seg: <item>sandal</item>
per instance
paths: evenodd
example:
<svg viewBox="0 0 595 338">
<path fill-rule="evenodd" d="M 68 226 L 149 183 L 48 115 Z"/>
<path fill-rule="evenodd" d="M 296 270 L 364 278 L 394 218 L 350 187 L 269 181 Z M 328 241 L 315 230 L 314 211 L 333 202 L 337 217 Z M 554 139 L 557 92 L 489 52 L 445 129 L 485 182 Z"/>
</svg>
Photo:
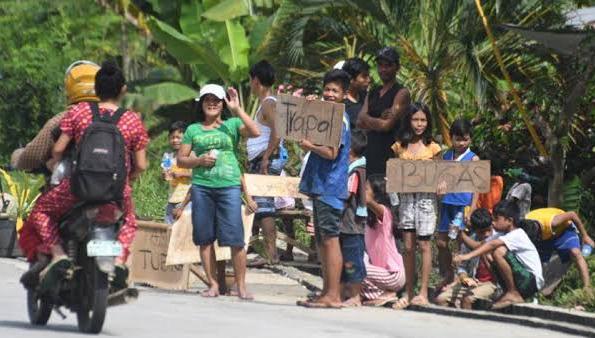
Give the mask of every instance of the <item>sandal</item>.
<svg viewBox="0 0 595 338">
<path fill-rule="evenodd" d="M 55 294 L 59 292 L 59 284 L 64 278 L 68 270 L 72 268 L 73 264 L 70 259 L 64 256 L 55 260 L 48 265 L 41 273 L 42 276 L 40 282 L 39 289 L 40 295 L 45 293 L 49 294 L 53 293 Z"/>
<path fill-rule="evenodd" d="M 390 303 L 398 301 L 400 299 L 397 297 L 387 297 L 385 298 L 379 298 L 372 300 L 364 301 L 362 304 L 365 306 L 382 307 Z"/>
<path fill-rule="evenodd" d="M 127 266 L 119 264 L 117 264 L 114 271 L 115 275 L 111 283 L 111 285 L 114 291 L 125 289 L 128 287 L 127 280 L 128 280 L 129 270 Z"/>
<path fill-rule="evenodd" d="M 27 289 L 34 289 L 39 285 L 40 279 L 40 272 L 48 266 L 50 262 L 49 257 L 44 256 L 30 266 L 30 269 L 23 274 L 19 280 L 23 285 Z"/>
<path fill-rule="evenodd" d="M 407 298 L 405 297 L 401 297 L 403 298 L 399 298 L 398 300 L 391 304 L 390 308 L 397 310 L 401 310 L 405 309 L 409 306 L 409 302 Z"/>
</svg>

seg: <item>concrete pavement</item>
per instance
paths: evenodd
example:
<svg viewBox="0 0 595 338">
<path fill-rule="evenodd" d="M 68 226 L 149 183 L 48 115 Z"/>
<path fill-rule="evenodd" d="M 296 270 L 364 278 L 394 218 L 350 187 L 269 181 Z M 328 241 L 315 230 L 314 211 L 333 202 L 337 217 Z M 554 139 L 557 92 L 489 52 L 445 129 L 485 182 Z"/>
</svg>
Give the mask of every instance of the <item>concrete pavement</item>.
<svg viewBox="0 0 595 338">
<path fill-rule="evenodd" d="M 312 310 L 294 306 L 296 298 L 305 296 L 309 291 L 296 282 L 266 270 L 250 270 L 248 277 L 249 287 L 256 297 L 255 302 L 243 302 L 234 297 L 221 297 L 214 299 L 202 298 L 195 293 L 167 292 L 150 289 L 142 289 L 138 302 L 109 309 L 102 336 L 159 338 L 204 337 L 284 337 L 431 337 L 465 337 L 471 335 L 485 338 L 496 337 L 543 338 L 550 337 L 563 338 L 572 336 L 546 330 L 530 328 L 512 324 L 450 317 L 417 312 L 370 308 L 331 310 Z M 0 259 L 0 300 L 0 338 L 68 337 L 78 335 L 75 315 L 68 313 L 65 321 L 53 314 L 47 327 L 31 327 L 28 322 L 25 299 L 25 291 L 17 281 L 25 264 L 9 259 Z"/>
</svg>

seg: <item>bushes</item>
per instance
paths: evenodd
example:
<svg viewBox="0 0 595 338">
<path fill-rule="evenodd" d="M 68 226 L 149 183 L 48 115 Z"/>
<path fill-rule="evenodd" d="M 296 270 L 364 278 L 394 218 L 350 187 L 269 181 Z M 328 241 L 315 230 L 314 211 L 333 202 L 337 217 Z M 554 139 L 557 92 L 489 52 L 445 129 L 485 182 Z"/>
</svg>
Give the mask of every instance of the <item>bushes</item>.
<svg viewBox="0 0 595 338">
<path fill-rule="evenodd" d="M 160 164 L 162 155 L 168 148 L 167 131 L 152 139 L 149 145 L 148 150 L 149 169 L 140 176 L 133 184 L 133 199 L 135 203 L 136 212 L 140 217 L 159 220 L 163 220 L 168 194 L 168 183 L 161 178 L 161 169 Z"/>
<path fill-rule="evenodd" d="M 549 297 L 540 296 L 540 303 L 545 304 L 569 308 L 573 308 L 577 306 L 583 306 L 588 311 L 595 311 L 595 296 L 584 291 L 579 272 L 577 269 L 575 264 L 571 264 L 571 266 L 554 293 Z M 591 281 L 595 281 L 595 256 L 591 256 L 587 258 L 587 263 L 590 271 Z"/>
</svg>

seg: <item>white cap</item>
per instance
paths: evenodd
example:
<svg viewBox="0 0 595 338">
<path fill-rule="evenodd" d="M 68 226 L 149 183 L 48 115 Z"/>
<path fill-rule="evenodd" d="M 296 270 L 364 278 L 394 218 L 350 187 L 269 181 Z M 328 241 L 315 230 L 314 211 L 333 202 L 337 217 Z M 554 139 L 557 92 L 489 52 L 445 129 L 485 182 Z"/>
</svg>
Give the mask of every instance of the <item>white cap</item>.
<svg viewBox="0 0 595 338">
<path fill-rule="evenodd" d="M 342 60 L 338 62 L 334 65 L 333 69 L 337 69 L 341 70 L 342 69 L 344 64 L 345 64 L 345 60 Z"/>
<path fill-rule="evenodd" d="M 215 84 L 208 84 L 203 86 L 200 90 L 199 95 L 195 100 L 195 101 L 199 101 L 204 95 L 211 94 L 215 96 L 220 99 L 224 98 L 226 94 L 224 89 L 222 86 Z"/>
</svg>

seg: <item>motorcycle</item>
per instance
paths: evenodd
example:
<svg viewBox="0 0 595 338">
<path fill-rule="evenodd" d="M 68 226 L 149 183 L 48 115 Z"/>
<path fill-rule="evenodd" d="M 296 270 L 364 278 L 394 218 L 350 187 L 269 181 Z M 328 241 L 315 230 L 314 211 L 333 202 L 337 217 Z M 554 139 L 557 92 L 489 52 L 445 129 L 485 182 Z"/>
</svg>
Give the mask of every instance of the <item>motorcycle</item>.
<svg viewBox="0 0 595 338">
<path fill-rule="evenodd" d="M 49 289 L 40 288 L 44 280 L 35 287 L 27 289 L 27 299 L 28 313 L 31 324 L 36 325 L 46 325 L 53 309 L 64 319 L 65 315 L 60 311 L 60 307 L 65 307 L 76 313 L 79 331 L 86 333 L 99 333 L 102 329 L 108 305 L 116 305 L 126 303 L 139 296 L 137 290 L 124 287 L 119 290 L 110 285 L 116 274 L 115 259 L 121 254 L 122 246 L 117 240 L 117 236 L 122 220 L 123 213 L 121 207 L 116 203 L 95 204 L 81 203 L 73 208 L 62 220 L 59 225 L 60 235 L 63 240 L 64 250 L 72 263 L 64 273 L 64 277 Z"/>
</svg>

